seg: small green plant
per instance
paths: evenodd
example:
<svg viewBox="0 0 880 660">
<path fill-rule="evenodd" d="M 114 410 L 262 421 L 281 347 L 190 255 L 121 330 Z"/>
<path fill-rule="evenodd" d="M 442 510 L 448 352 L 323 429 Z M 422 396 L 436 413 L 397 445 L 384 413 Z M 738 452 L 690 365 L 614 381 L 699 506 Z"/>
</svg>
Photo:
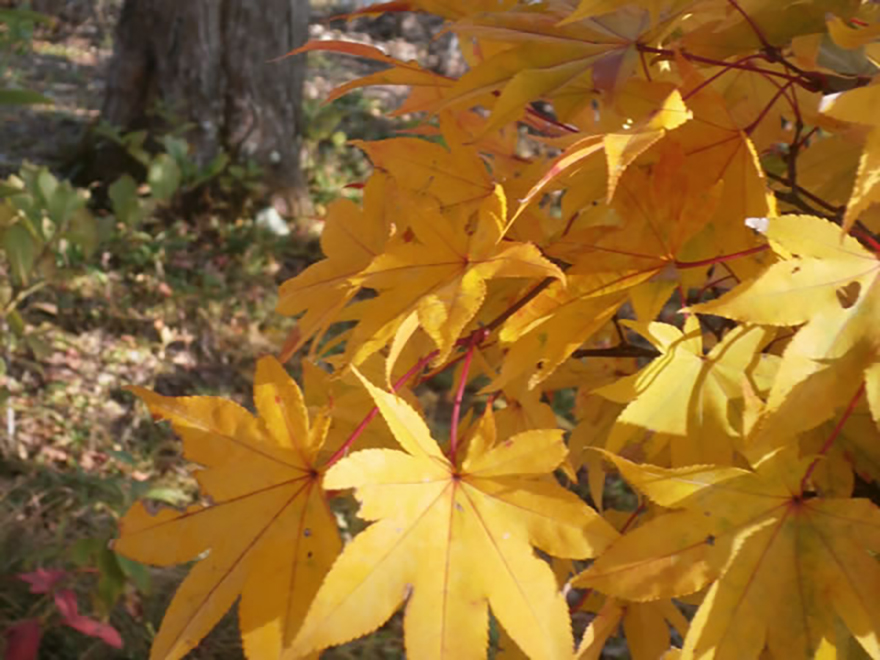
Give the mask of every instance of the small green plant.
<svg viewBox="0 0 880 660">
<path fill-rule="evenodd" d="M 28 298 L 53 280 L 67 267 L 91 256 L 108 227 L 108 223 L 95 217 L 87 207 L 88 193 L 56 178 L 47 168 L 25 164 L 17 175 L 11 176 L 0 185 L 0 254 L 5 262 L 9 277 L 0 283 L 0 320 L 6 345 L 6 362 L 19 343 L 23 343 L 39 357 L 50 350 L 38 333 L 28 326 L 18 309 Z"/>
<path fill-rule="evenodd" d="M 112 185 L 109 192 L 114 212 L 126 225 L 151 211 L 156 202 L 165 203 L 173 201 L 177 195 L 192 192 L 215 181 L 223 192 L 230 192 L 238 188 L 252 191 L 263 171 L 254 163 L 249 161 L 242 164 L 234 163 L 228 153 L 220 151 L 207 164 L 201 164 L 194 158 L 190 143 L 182 136 L 191 128 L 191 124 L 178 124 L 173 131 L 159 136 L 151 136 L 149 132 L 144 130 L 125 132 L 107 123 L 101 123 L 97 129 L 98 136 L 107 139 L 123 149 L 133 159 L 144 168 L 148 195 L 140 196 L 138 183 L 129 175 L 124 175 Z M 135 204 L 135 198 L 149 197 L 154 204 Z"/>
<path fill-rule="evenodd" d="M 0 74 L 2 78 L 0 85 L 0 105 L 14 105 L 52 103 L 51 99 L 30 90 L 19 88 L 20 80 L 20 72 L 10 64 L 11 56 L 25 53 L 30 47 L 34 29 L 37 24 L 50 24 L 53 19 L 42 14 L 22 8 L 0 8 Z"/>
</svg>

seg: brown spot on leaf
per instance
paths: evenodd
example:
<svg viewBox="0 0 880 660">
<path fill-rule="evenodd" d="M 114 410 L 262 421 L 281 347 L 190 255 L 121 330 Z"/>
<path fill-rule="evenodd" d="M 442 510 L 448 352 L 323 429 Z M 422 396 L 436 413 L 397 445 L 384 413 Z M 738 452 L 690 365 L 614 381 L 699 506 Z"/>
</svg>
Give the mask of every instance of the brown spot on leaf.
<svg viewBox="0 0 880 660">
<path fill-rule="evenodd" d="M 854 281 L 843 287 L 837 289 L 836 293 L 839 303 L 843 309 L 849 309 L 857 302 L 861 291 L 861 285 L 858 281 Z"/>
</svg>

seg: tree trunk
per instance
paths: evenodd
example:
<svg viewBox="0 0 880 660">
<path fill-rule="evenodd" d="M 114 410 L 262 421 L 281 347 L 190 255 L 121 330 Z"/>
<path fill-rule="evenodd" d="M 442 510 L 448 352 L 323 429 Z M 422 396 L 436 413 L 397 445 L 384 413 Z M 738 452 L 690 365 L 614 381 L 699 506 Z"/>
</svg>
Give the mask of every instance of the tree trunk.
<svg viewBox="0 0 880 660">
<path fill-rule="evenodd" d="M 292 215 L 302 212 L 307 197 L 300 167 L 302 121 L 301 98 L 305 69 L 304 56 L 269 62 L 306 42 L 308 27 L 309 0 L 126 0 L 117 26 L 115 51 L 109 70 L 102 119 L 127 130 L 157 125 L 156 113 L 193 125 L 187 136 L 194 148 L 194 156 L 201 165 L 208 162 L 221 150 L 242 161 L 251 159 L 263 168 L 267 183 Z"/>
</svg>

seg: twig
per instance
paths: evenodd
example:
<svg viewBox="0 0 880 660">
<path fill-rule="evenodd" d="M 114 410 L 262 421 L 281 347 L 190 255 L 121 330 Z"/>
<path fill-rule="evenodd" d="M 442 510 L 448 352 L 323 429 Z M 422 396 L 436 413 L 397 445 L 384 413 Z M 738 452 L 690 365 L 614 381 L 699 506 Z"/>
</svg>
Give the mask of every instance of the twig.
<svg viewBox="0 0 880 660">
<path fill-rule="evenodd" d="M 809 466 L 800 483 L 801 495 L 802 497 L 806 491 L 807 485 L 816 467 L 821 459 L 830 449 L 836 439 L 840 434 L 844 425 L 854 411 L 856 406 L 865 392 L 865 384 L 863 381 L 859 388 L 850 401 L 846 409 L 829 436 L 821 448 L 816 457 Z"/>
<path fill-rule="evenodd" d="M 485 327 L 482 333 L 473 333 L 465 355 L 459 382 L 454 399 L 451 421 L 450 432 L 449 458 L 452 463 L 455 464 L 458 445 L 458 429 L 460 418 L 461 408 L 468 376 L 474 353 L 477 347 L 488 334 Z"/>
<path fill-rule="evenodd" d="M 654 358 L 660 356 L 660 352 L 652 348 L 647 348 L 631 344 L 624 344 L 613 347 L 589 349 L 578 349 L 572 353 L 572 357 L 577 358 L 584 358 L 588 357 L 599 358 L 624 358 L 628 357 L 639 358 Z"/>
<path fill-rule="evenodd" d="M 371 421 L 375 418 L 379 411 L 378 406 L 374 406 L 366 416 L 362 420 L 346 440 L 328 460 L 324 467 L 326 469 L 338 462 L 347 452 L 360 435 L 363 433 Z M 392 392 L 395 392 L 403 386 L 408 380 L 422 369 L 433 359 L 438 355 L 439 351 L 435 350 L 422 358 L 409 370 L 394 383 L 392 387 Z"/>
</svg>

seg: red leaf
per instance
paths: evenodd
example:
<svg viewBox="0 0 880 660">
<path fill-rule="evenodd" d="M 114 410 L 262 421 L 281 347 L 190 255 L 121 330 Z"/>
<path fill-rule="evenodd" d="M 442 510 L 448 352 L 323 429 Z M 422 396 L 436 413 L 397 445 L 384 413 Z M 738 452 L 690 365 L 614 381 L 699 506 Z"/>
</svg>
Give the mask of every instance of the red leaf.
<svg viewBox="0 0 880 660">
<path fill-rule="evenodd" d="M 58 610 L 64 619 L 69 619 L 79 616 L 76 598 L 74 592 L 68 589 L 64 589 L 55 593 L 54 598 L 55 603 Z"/>
<path fill-rule="evenodd" d="M 49 593 L 60 580 L 67 576 L 67 572 L 59 569 L 49 570 L 39 568 L 34 572 L 18 574 L 16 577 L 30 584 L 30 593 L 35 594 L 40 594 Z"/>
<path fill-rule="evenodd" d="M 118 631 L 110 625 L 90 618 L 85 615 L 77 615 L 70 617 L 65 617 L 62 623 L 84 634 L 101 640 L 113 647 L 119 649 L 123 647 L 123 641 Z"/>
<path fill-rule="evenodd" d="M 350 20 L 361 16 L 378 17 L 384 13 L 397 12 L 407 12 L 416 10 L 411 3 L 406 1 L 395 0 L 393 1 L 369 5 L 353 11 L 333 16 L 324 22 L 343 20 Z"/>
<path fill-rule="evenodd" d="M 41 634 L 40 623 L 36 618 L 19 622 L 9 627 L 5 632 L 7 643 L 4 660 L 36 660 L 39 649 Z"/>
</svg>

